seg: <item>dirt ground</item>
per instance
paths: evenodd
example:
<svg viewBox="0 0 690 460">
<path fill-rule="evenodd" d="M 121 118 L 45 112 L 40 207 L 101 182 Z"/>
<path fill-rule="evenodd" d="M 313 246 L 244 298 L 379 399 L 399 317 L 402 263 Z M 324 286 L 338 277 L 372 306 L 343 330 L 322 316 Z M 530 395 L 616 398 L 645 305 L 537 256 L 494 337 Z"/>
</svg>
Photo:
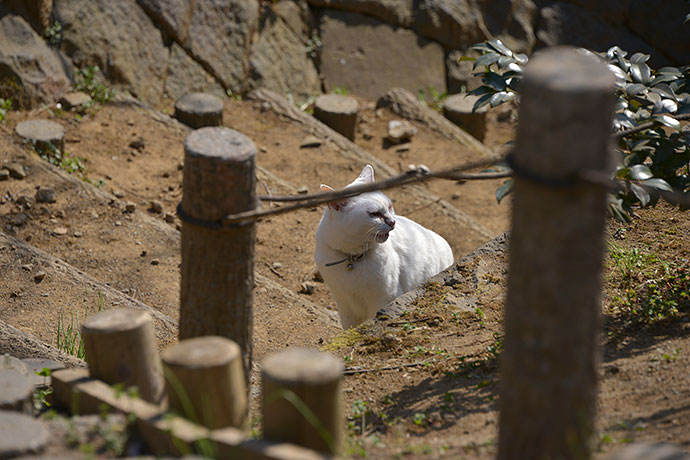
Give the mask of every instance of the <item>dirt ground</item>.
<svg viewBox="0 0 690 460">
<path fill-rule="evenodd" d="M 495 453 L 497 430 L 497 361 L 501 345 L 501 324 L 507 257 L 505 253 L 469 261 L 466 269 L 480 274 L 451 285 L 429 286 L 429 301 L 404 317 L 375 328 L 342 334 L 329 290 L 315 275 L 314 234 L 322 209 L 309 209 L 261 220 L 258 225 L 254 325 L 254 357 L 259 362 L 269 353 L 290 346 L 325 348 L 343 359 L 348 372 L 344 382 L 347 419 L 346 456 L 374 458 L 491 458 Z M 37 247 L 132 300 L 139 301 L 175 321 L 179 316 L 179 224 L 174 210 L 181 197 L 183 142 L 189 130 L 132 104 L 114 103 L 87 110 L 82 116 L 48 107 L 30 112 L 12 112 L 1 126 L 0 151 L 1 161 L 18 161 L 26 166 L 28 177 L 0 182 L 0 221 L 3 233 Z M 687 271 L 690 246 L 690 218 L 668 205 L 640 211 L 631 224 L 609 223 L 608 237 L 612 254 L 638 254 L 641 263 L 623 273 L 620 260 L 608 255 L 605 285 L 603 352 L 595 450 L 602 455 L 633 440 L 672 441 L 690 450 L 690 308 L 687 295 L 678 297 L 677 312 L 652 320 L 641 320 L 621 298 L 667 269 Z M 224 124 L 249 136 L 257 146 L 259 194 L 292 194 L 302 187 L 315 193 L 322 182 L 338 188 L 350 182 L 363 166 L 326 142 L 315 148 L 300 148 L 301 141 L 312 132 L 305 126 L 263 108 L 259 101 L 225 101 Z M 55 346 L 58 316 L 80 318 L 120 301 L 104 300 L 98 288 L 78 281 L 68 284 L 44 262 L 13 257 L 8 243 L 0 251 L 0 261 L 9 275 L 1 281 L 0 319 Z M 383 142 L 387 121 L 398 117 L 386 110 L 376 112 L 372 104 L 361 100 L 364 109 L 356 143 L 397 171 L 421 162 L 434 170 L 477 157 L 475 152 L 421 125 L 408 150 L 401 151 Z M 456 206 L 497 236 L 509 229 L 510 200 L 497 204 L 493 193 L 502 180 L 460 184 L 440 180 L 425 185 L 428 191 Z M 32 118 L 52 119 L 65 126 L 67 155 L 81 159 L 85 170 L 70 175 L 40 166 L 42 160 L 13 133 L 17 122 Z M 421 205 L 407 187 L 389 192 L 397 211 L 444 235 L 458 260 L 480 245 L 452 225 L 447 216 L 432 206 Z M 497 150 L 512 136 L 511 120 L 492 114 L 487 145 Z M 58 194 L 56 203 L 36 203 L 33 196 L 38 187 L 53 187 Z M 160 347 L 175 341 L 175 329 L 157 328 Z M 256 398 L 252 406 L 252 426 L 260 426 Z M 152 211 L 151 201 L 159 202 L 163 211 Z M 36 282 L 41 267 L 49 274 Z M 259 392 L 255 374 L 253 396 Z"/>
</svg>

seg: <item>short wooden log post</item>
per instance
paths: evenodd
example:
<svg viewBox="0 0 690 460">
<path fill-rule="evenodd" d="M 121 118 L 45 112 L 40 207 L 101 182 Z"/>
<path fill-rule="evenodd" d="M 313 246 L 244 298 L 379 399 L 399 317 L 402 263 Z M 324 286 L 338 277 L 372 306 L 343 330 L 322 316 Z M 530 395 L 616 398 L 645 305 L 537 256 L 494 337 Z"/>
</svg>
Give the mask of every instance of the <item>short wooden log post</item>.
<svg viewBox="0 0 690 460">
<path fill-rule="evenodd" d="M 340 450 L 343 426 L 342 391 L 342 380 L 343 366 L 341 361 L 329 354 L 307 349 L 292 349 L 269 355 L 263 363 L 262 372 L 262 392 L 263 434 L 265 439 L 293 443 L 319 451 L 327 452 L 337 455 Z"/>
<path fill-rule="evenodd" d="M 28 120 L 18 123 L 15 129 L 19 136 L 33 143 L 36 150 L 40 153 L 46 153 L 50 154 L 52 149 L 58 149 L 64 154 L 64 128 L 58 123 L 50 120 L 38 119 Z"/>
<path fill-rule="evenodd" d="M 181 122 L 194 129 L 211 126 L 222 126 L 223 103 L 221 99 L 214 95 L 206 93 L 190 93 L 180 98 L 175 105 L 175 112 L 174 116 Z"/>
<path fill-rule="evenodd" d="M 169 347 L 162 352 L 168 398 L 170 408 L 185 417 L 212 429 L 230 427 L 242 428 L 246 425 L 247 409 L 247 395 L 240 347 L 234 342 L 225 338 L 216 336 L 206 336 L 185 340 Z"/>
<path fill-rule="evenodd" d="M 91 377 L 112 385 L 121 383 L 126 387 L 136 386 L 142 399 L 160 405 L 164 392 L 164 383 L 161 363 L 156 344 L 152 317 L 145 311 L 127 308 L 121 308 L 102 312 L 87 319 L 82 325 L 82 339 Z"/>
<path fill-rule="evenodd" d="M 179 336 L 181 340 L 206 335 L 222 336 L 236 342 L 242 350 L 244 373 L 247 384 L 251 369 L 252 343 L 252 314 L 254 254 L 256 231 L 253 221 L 230 227 L 217 228 L 218 224 L 224 216 L 254 209 L 256 204 L 255 144 L 240 132 L 225 128 L 206 127 L 193 132 L 186 138 L 183 182 L 181 247 L 182 251 L 180 326 Z"/>
<path fill-rule="evenodd" d="M 569 180 L 581 170 L 607 171 L 610 164 L 614 77 L 604 64 L 571 48 L 547 49 L 534 56 L 525 70 L 514 161 L 515 177 L 510 265 L 506 306 L 504 351 L 501 357 L 499 459 L 589 459 L 588 442 L 592 433 L 595 411 L 599 346 L 601 273 L 606 209 L 606 192 L 602 187 Z"/>
<path fill-rule="evenodd" d="M 350 140 L 354 140 L 359 109 L 359 105 L 356 99 L 348 96 L 336 95 L 321 95 L 315 100 L 314 107 L 314 117 Z"/>
</svg>

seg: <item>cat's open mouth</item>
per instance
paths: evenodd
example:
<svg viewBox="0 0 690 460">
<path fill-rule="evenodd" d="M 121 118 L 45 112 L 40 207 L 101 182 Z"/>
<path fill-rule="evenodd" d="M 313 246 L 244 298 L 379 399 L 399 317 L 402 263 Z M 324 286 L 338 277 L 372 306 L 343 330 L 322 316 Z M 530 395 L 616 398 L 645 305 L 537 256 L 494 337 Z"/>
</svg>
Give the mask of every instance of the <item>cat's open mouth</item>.
<svg viewBox="0 0 690 460">
<path fill-rule="evenodd" d="M 387 233 L 377 233 L 375 237 L 375 241 L 378 243 L 384 243 L 389 237 L 389 232 L 385 232 Z"/>
</svg>

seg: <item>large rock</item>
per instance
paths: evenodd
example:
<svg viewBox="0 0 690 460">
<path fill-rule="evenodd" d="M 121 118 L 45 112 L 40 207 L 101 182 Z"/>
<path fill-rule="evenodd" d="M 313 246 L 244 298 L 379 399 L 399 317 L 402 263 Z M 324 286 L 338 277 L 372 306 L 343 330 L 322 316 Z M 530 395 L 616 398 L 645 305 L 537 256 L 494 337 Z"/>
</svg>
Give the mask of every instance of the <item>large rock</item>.
<svg viewBox="0 0 690 460">
<path fill-rule="evenodd" d="M 2 4 L 12 12 L 24 18 L 37 32 L 42 33 L 50 24 L 53 0 L 3 0 Z"/>
<path fill-rule="evenodd" d="M 235 92 L 242 92 L 245 79 L 247 65 L 246 58 L 252 33 L 257 27 L 259 11 L 259 5 L 258 0 L 233 0 L 232 2 L 220 0 L 196 0 L 193 5 L 187 40 L 183 44 L 184 48 L 190 50 L 192 56 L 206 69 L 227 88 Z"/>
<path fill-rule="evenodd" d="M 367 15 L 394 26 L 400 25 L 407 27 L 411 23 L 413 12 L 413 0 L 308 0 L 310 7 L 335 9 Z"/>
<path fill-rule="evenodd" d="M 301 99 L 305 99 L 315 93 L 320 92 L 320 81 L 317 68 L 306 50 L 305 45 L 307 38 L 308 25 L 303 15 L 293 9 L 300 7 L 294 2 L 281 2 L 276 7 L 283 5 L 281 9 L 274 12 L 271 8 L 267 8 L 262 23 L 258 38 L 251 46 L 249 62 L 248 86 L 252 89 L 260 87 L 265 87 L 281 94 L 291 93 Z"/>
<path fill-rule="evenodd" d="M 538 45 L 543 46 L 569 45 L 585 47 L 594 51 L 605 51 L 616 44 L 631 54 L 637 51 L 652 54 L 653 58 L 657 59 L 663 55 L 637 36 L 632 34 L 623 26 L 617 26 L 609 24 L 598 14 L 591 10 L 565 2 L 549 2 L 540 11 L 540 19 L 537 31 Z M 651 65 L 655 66 L 659 63 L 653 61 Z"/>
<path fill-rule="evenodd" d="M 191 7 L 190 0 L 137 0 L 137 2 L 149 16 L 158 28 L 163 30 L 175 41 L 179 43 L 184 43 L 187 39 L 189 28 L 188 29 L 191 13 Z"/>
<path fill-rule="evenodd" d="M 106 77 L 114 84 L 125 86 L 137 96 L 150 103 L 156 104 L 160 102 L 163 92 L 163 85 L 168 63 L 168 52 L 163 44 L 161 33 L 134 0 L 54 0 L 54 13 L 56 18 L 63 26 L 63 37 L 62 46 L 78 67 L 97 64 Z"/>
<path fill-rule="evenodd" d="M 517 51 L 530 51 L 534 43 L 533 25 L 536 14 L 536 7 L 531 0 L 497 0 L 479 2 L 467 0 L 420 0 L 415 3 L 412 22 L 410 27 L 424 37 L 437 41 L 449 49 L 466 49 L 473 44 L 492 38 L 500 38 Z"/>
<path fill-rule="evenodd" d="M 629 21 L 628 28 L 659 51 L 657 56 L 652 56 L 651 64 L 657 66 L 666 64 L 665 60 L 659 59 L 663 56 L 675 65 L 687 65 L 690 61 L 690 25 L 684 22 L 686 16 L 690 11 L 690 6 L 686 0 L 630 0 Z"/>
<path fill-rule="evenodd" d="M 170 98 L 176 100 L 190 92 L 207 92 L 223 98 L 226 95 L 223 86 L 219 83 L 198 63 L 181 47 L 177 43 L 173 43 L 170 48 L 169 63 L 167 71 L 167 77 L 165 81 L 165 95 Z"/>
<path fill-rule="evenodd" d="M 49 47 L 24 19 L 18 16 L 5 13 L 0 19 L 0 97 L 12 98 L 16 106 L 23 106 L 29 108 L 39 101 L 47 103 L 53 102 L 68 90 L 70 82 L 59 55 L 55 50 Z"/>
<path fill-rule="evenodd" d="M 443 49 L 439 44 L 419 37 L 409 30 L 401 28 L 396 29 L 379 21 L 363 15 L 331 10 L 326 10 L 320 19 L 320 29 L 323 43 L 321 71 L 324 77 L 326 89 L 330 91 L 335 87 L 344 87 L 355 94 L 372 99 L 376 99 L 392 87 L 403 87 L 415 93 L 421 88 L 434 88 L 442 93 L 446 90 Z"/>
</svg>

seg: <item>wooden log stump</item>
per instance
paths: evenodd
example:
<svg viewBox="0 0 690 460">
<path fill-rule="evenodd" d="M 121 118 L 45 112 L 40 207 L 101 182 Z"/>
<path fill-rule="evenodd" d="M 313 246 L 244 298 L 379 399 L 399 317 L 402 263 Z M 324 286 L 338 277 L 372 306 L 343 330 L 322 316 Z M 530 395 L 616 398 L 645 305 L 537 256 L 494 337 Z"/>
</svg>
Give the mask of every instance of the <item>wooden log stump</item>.
<svg viewBox="0 0 690 460">
<path fill-rule="evenodd" d="M 474 104 L 478 98 L 477 96 L 462 94 L 456 94 L 448 97 L 443 104 L 443 114 L 449 120 L 466 131 L 481 142 L 485 140 L 487 129 L 487 116 L 488 110 L 486 105 L 480 108 L 475 112 L 472 111 Z"/>
<path fill-rule="evenodd" d="M 15 129 L 18 135 L 28 141 L 33 143 L 36 150 L 38 153 L 49 152 L 53 149 L 57 148 L 64 154 L 64 128 L 59 124 L 50 120 L 36 119 L 38 120 L 28 120 L 18 123 Z"/>
<path fill-rule="evenodd" d="M 192 132 L 185 140 L 183 194 L 180 217 L 182 221 L 181 247 L 182 255 L 181 275 L 180 340 L 207 335 L 221 336 L 236 342 L 242 350 L 244 373 L 247 385 L 251 369 L 252 343 L 252 308 L 254 276 L 254 251 L 256 236 L 256 224 L 252 221 L 231 226 L 222 226 L 223 216 L 256 209 L 256 174 L 255 167 L 256 147 L 249 138 L 232 129 L 207 127 Z"/>
<path fill-rule="evenodd" d="M 29 377 L 12 370 L 0 370 L 0 409 L 27 413 L 31 413 L 33 406 L 32 402 L 33 392 L 33 386 Z"/>
<path fill-rule="evenodd" d="M 359 108 L 358 102 L 353 97 L 338 95 L 321 95 L 315 100 L 314 107 L 314 117 L 350 140 L 354 140 Z"/>
<path fill-rule="evenodd" d="M 0 459 L 6 459 L 35 454 L 38 454 L 44 450 L 48 440 L 48 432 L 42 422 L 29 415 L 6 411 L 0 411 Z"/>
<path fill-rule="evenodd" d="M 155 339 L 152 317 L 145 311 L 126 308 L 121 308 L 102 312 L 87 319 L 82 325 L 82 339 L 91 377 L 112 385 L 122 384 L 126 387 L 137 386 L 140 398 L 155 404 L 161 403 L 164 392 L 164 383 L 161 363 Z"/>
<path fill-rule="evenodd" d="M 219 336 L 206 336 L 185 340 L 164 350 L 162 356 L 165 372 L 167 394 L 170 408 L 186 418 L 212 429 L 230 427 L 244 428 L 246 424 L 248 405 L 241 350 L 235 342 Z"/>
<path fill-rule="evenodd" d="M 342 391 L 341 385 L 343 369 L 342 362 L 330 354 L 306 349 L 292 349 L 269 355 L 264 362 L 262 369 L 262 391 L 263 435 L 267 440 L 289 442 L 319 451 L 326 452 L 337 455 L 340 450 L 343 426 Z"/>
<path fill-rule="evenodd" d="M 220 98 L 214 95 L 206 93 L 190 93 L 180 98 L 176 103 L 174 117 L 181 122 L 194 129 L 198 129 L 203 127 L 222 126 L 223 101 Z"/>
<path fill-rule="evenodd" d="M 571 48 L 554 48 L 535 54 L 526 68 L 521 89 L 522 93 L 515 153 L 512 162 L 515 173 L 510 266 L 507 289 L 504 349 L 501 358 L 499 441 L 498 459 L 588 459 L 591 454 L 588 443 L 593 431 L 598 373 L 601 305 L 601 278 L 606 212 L 606 189 L 571 179 L 583 170 L 608 171 L 611 163 L 611 132 L 614 98 L 614 77 L 604 64 Z"/>
</svg>

